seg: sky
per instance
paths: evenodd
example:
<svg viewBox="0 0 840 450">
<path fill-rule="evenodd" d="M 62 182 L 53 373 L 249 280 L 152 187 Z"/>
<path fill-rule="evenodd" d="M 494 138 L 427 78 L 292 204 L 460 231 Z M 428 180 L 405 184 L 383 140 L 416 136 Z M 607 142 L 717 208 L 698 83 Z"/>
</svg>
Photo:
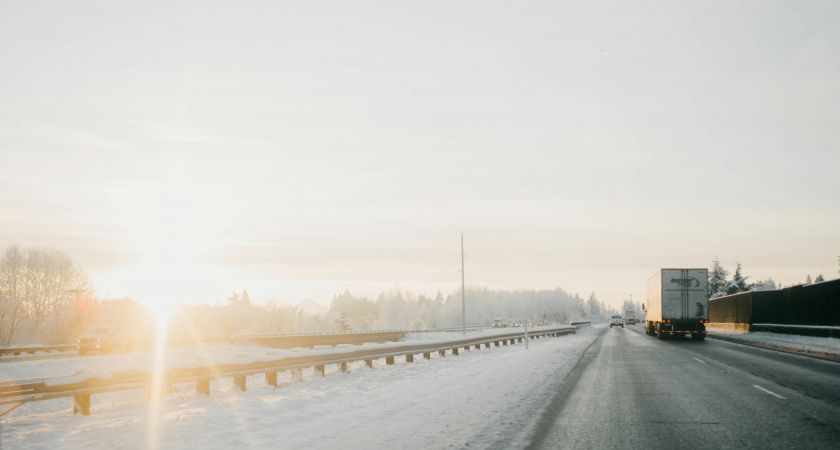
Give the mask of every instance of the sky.
<svg viewBox="0 0 840 450">
<path fill-rule="evenodd" d="M 396 287 L 419 294 L 448 293 L 460 287 L 460 233 L 464 233 L 466 283 L 497 289 L 561 289 L 619 306 L 624 299 L 644 300 L 647 279 L 661 267 L 709 267 L 716 256 L 730 272 L 740 261 L 746 275 L 792 285 L 818 275 L 836 279 L 840 252 L 840 26 L 840 4 L 834 1 L 679 2 L 317 1 L 60 2 L 4 1 L 0 12 L 0 248 L 13 244 L 61 248 L 88 271 L 102 296 L 133 298 L 154 307 L 183 303 L 216 303 L 245 288 L 253 301 L 311 299 L 328 305 L 333 295 L 344 291 L 371 296 Z"/>
</svg>

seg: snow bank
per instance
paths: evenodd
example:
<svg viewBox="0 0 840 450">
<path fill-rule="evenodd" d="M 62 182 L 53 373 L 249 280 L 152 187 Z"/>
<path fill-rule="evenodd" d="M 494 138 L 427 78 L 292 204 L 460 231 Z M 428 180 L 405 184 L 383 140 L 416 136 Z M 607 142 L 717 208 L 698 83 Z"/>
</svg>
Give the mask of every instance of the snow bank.
<svg viewBox="0 0 840 450">
<path fill-rule="evenodd" d="M 765 332 L 751 332 L 727 329 L 711 328 L 706 331 L 712 337 L 716 336 L 725 337 L 726 339 L 767 346 L 807 353 L 832 355 L 840 358 L 840 339 Z"/>
</svg>

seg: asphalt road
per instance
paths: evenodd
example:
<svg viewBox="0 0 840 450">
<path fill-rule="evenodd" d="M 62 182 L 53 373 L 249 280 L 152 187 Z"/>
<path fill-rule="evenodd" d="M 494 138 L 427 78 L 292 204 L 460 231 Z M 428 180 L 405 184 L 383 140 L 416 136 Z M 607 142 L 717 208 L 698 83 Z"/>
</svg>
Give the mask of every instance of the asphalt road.
<svg viewBox="0 0 840 450">
<path fill-rule="evenodd" d="M 708 339 L 699 343 L 684 338 L 660 340 L 643 334 L 642 325 L 607 330 L 589 349 L 555 397 L 541 420 L 530 447 L 535 449 L 638 448 L 650 449 L 669 448 L 840 448 L 840 363 Z"/>
</svg>

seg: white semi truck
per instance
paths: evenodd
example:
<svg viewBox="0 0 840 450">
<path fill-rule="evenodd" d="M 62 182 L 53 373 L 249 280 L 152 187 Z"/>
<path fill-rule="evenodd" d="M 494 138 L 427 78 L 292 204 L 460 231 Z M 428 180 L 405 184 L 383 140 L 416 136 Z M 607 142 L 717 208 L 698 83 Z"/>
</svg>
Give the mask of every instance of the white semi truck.
<svg viewBox="0 0 840 450">
<path fill-rule="evenodd" d="M 637 321 L 635 317 L 635 311 L 633 310 L 625 310 L 624 318 L 627 324 L 631 325 L 635 325 Z"/>
<path fill-rule="evenodd" d="M 647 305 L 642 307 L 647 313 L 645 323 L 645 332 L 649 335 L 654 335 L 661 339 L 666 336 L 685 335 L 690 334 L 693 340 L 703 340 L 706 336 L 705 325 L 709 320 L 708 299 L 708 269 L 661 269 L 648 280 L 647 291 Z"/>
</svg>

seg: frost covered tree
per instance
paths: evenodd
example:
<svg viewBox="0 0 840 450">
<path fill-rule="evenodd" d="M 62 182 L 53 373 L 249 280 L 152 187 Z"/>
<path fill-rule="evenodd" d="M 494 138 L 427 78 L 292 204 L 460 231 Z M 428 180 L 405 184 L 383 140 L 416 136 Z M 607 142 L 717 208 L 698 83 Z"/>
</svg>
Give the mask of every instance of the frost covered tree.
<svg viewBox="0 0 840 450">
<path fill-rule="evenodd" d="M 810 274 L 808 274 L 806 280 L 805 285 L 809 285 L 812 284 L 812 280 Z"/>
<path fill-rule="evenodd" d="M 736 261 L 736 270 L 732 280 L 728 281 L 725 286 L 726 295 L 731 295 L 736 294 L 742 292 L 746 292 L 750 290 L 749 286 L 746 282 L 747 278 L 742 275 L 742 268 L 741 263 Z"/>
<path fill-rule="evenodd" d="M 716 257 L 713 261 L 713 265 L 709 273 L 708 285 L 710 298 L 717 298 L 726 295 L 727 276 L 730 274 L 725 270 L 720 263 L 719 259 Z"/>
<path fill-rule="evenodd" d="M 593 291 L 590 295 L 586 302 L 586 307 L 587 305 L 589 319 L 594 323 L 598 323 L 606 321 L 605 312 L 606 308 L 604 306 L 601 302 L 597 300 L 596 296 Z"/>
<path fill-rule="evenodd" d="M 71 315 L 69 311 L 75 308 L 75 296 L 68 295 L 68 291 L 87 292 L 92 291 L 92 285 L 83 269 L 74 263 L 68 254 L 56 249 L 33 247 L 23 249 L 15 244 L 4 249 L 0 256 L 0 339 L 6 347 L 16 341 L 27 342 L 66 340 L 73 331 L 65 329 L 65 325 L 74 329 L 78 326 L 76 315 Z"/>
<path fill-rule="evenodd" d="M 825 280 L 822 274 L 819 274 L 814 281 L 815 283 L 824 282 Z"/>
<path fill-rule="evenodd" d="M 341 311 L 340 316 L 335 322 L 337 326 L 340 331 L 348 331 L 353 329 L 349 319 L 346 311 Z"/>
<path fill-rule="evenodd" d="M 247 290 L 244 290 L 239 298 L 239 302 L 250 306 L 251 304 L 249 296 L 247 292 Z"/>
<path fill-rule="evenodd" d="M 781 288 L 777 284 L 772 278 L 769 278 L 765 280 L 759 280 L 754 283 L 750 284 L 750 290 L 752 291 L 775 290 Z"/>
<path fill-rule="evenodd" d="M 228 304 L 235 304 L 239 302 L 239 294 L 235 291 L 234 290 L 231 297 L 227 297 Z"/>
</svg>

